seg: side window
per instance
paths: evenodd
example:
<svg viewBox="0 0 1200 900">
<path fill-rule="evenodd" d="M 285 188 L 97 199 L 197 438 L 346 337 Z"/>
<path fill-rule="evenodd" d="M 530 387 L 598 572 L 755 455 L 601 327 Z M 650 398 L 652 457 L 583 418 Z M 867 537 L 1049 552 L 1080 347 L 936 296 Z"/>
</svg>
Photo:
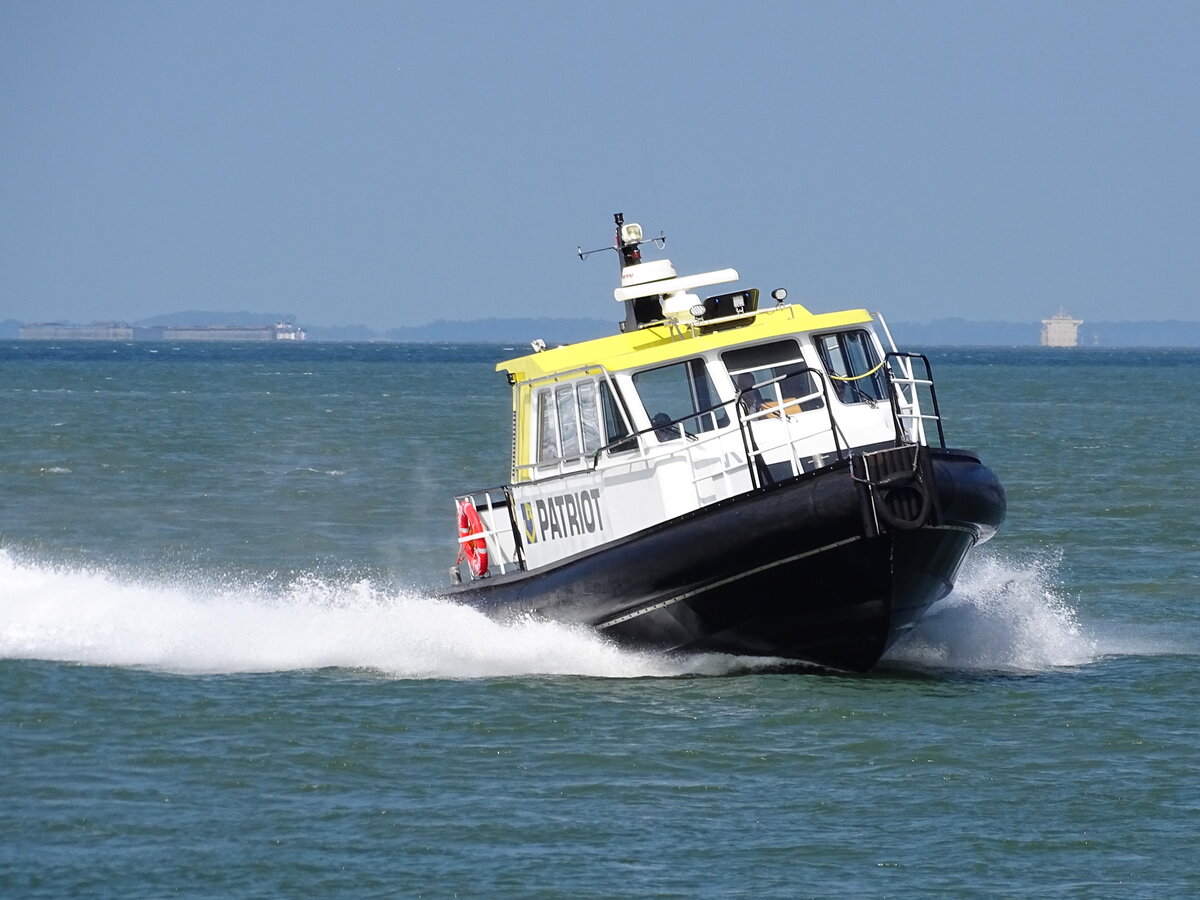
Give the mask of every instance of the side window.
<svg viewBox="0 0 1200 900">
<path fill-rule="evenodd" d="M 580 452 L 580 431 L 576 398 L 575 386 L 571 384 L 566 384 L 555 387 L 555 404 L 557 408 L 557 415 L 561 452 L 562 457 L 577 456 Z"/>
<path fill-rule="evenodd" d="M 551 391 L 547 389 L 537 391 L 538 425 L 538 458 L 539 462 L 557 458 L 560 456 L 558 448 L 558 434 L 556 425 L 555 408 Z"/>
<path fill-rule="evenodd" d="M 585 381 L 578 384 L 577 393 L 583 451 L 587 453 L 593 453 L 605 443 L 601 436 L 599 413 L 597 406 L 597 384 L 592 381 Z"/>
<path fill-rule="evenodd" d="M 602 381 L 599 386 L 603 419 L 604 435 L 607 444 L 624 437 L 629 436 L 630 432 L 617 400 L 607 383 Z M 625 444 L 621 444 L 613 447 L 613 452 L 618 452 L 635 449 L 637 443 L 632 441 Z"/>
<path fill-rule="evenodd" d="M 747 412 L 752 413 L 767 408 L 782 406 L 789 415 L 824 407 L 821 390 L 814 376 L 805 370 L 807 366 L 796 340 L 783 340 L 729 351 L 721 355 L 736 388 L 746 391 L 743 398 Z M 751 387 L 755 384 L 764 384 L 760 390 Z"/>
<path fill-rule="evenodd" d="M 632 378 L 642 404 L 653 425 L 660 426 L 656 434 L 660 441 L 671 440 L 714 430 L 729 425 L 729 418 L 725 408 L 717 406 L 720 400 L 702 359 L 694 359 L 636 373 Z"/>
<path fill-rule="evenodd" d="M 863 329 L 816 336 L 815 341 L 823 362 L 832 379 L 832 390 L 844 403 L 871 402 L 886 399 L 886 380 L 877 354 L 868 332 Z"/>
<path fill-rule="evenodd" d="M 538 462 L 542 463 L 572 458 L 593 453 L 612 441 L 628 435 L 630 431 L 625 425 L 616 401 L 606 382 L 594 379 L 582 379 L 542 389 L 536 392 Z"/>
</svg>

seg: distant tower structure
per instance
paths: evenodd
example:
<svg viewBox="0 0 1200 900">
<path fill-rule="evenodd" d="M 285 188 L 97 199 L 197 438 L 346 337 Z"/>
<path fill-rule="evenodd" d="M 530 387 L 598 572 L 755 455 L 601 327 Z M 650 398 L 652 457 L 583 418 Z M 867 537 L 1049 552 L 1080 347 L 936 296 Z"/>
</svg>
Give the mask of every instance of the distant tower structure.
<svg viewBox="0 0 1200 900">
<path fill-rule="evenodd" d="M 1078 328 L 1084 321 L 1072 318 L 1064 306 L 1050 319 L 1042 320 L 1043 327 L 1041 337 L 1041 345 L 1049 347 L 1076 347 L 1078 342 Z"/>
</svg>

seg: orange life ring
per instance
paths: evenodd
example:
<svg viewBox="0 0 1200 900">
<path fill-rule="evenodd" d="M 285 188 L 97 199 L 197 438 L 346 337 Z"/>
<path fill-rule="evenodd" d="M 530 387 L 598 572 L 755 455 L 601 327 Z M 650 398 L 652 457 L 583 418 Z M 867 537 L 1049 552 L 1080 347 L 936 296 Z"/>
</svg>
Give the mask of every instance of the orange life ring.
<svg viewBox="0 0 1200 900">
<path fill-rule="evenodd" d="M 488 555 L 486 539 L 482 536 L 484 529 L 477 510 L 471 499 L 458 500 L 458 528 L 460 548 L 458 562 L 466 559 L 474 577 L 481 577 L 488 572 Z"/>
</svg>

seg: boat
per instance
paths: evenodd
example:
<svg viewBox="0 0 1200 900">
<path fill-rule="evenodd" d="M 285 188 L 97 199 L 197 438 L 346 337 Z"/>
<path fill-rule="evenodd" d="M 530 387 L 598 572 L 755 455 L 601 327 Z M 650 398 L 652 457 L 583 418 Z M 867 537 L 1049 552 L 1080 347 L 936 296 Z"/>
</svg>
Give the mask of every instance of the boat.
<svg viewBox="0 0 1200 900">
<path fill-rule="evenodd" d="M 778 289 L 766 297 L 742 284 L 734 268 L 680 276 L 669 259 L 642 259 L 643 244 L 665 247 L 665 235 L 647 239 L 640 226 L 615 214 L 616 243 L 579 256 L 611 249 L 620 257 L 620 285 L 613 291 L 626 316 L 614 334 L 554 348 L 537 339 L 527 355 L 497 363 L 512 388 L 511 481 L 455 496 L 459 552 L 445 596 L 503 620 L 532 617 L 590 627 L 620 645 L 671 652 L 735 654 L 854 672 L 868 671 L 932 604 L 949 594 L 968 552 L 994 535 L 1005 516 L 1005 492 L 994 472 L 972 451 L 948 447 L 930 362 L 924 354 L 898 350 L 882 316 L 860 308 L 816 313 Z"/>
</svg>

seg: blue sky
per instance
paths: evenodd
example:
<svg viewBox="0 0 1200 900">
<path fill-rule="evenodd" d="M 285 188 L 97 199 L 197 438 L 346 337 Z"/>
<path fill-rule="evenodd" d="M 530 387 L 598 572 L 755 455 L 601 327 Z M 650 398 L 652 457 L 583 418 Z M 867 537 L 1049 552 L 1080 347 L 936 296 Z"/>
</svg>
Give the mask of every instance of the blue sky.
<svg viewBox="0 0 1200 900">
<path fill-rule="evenodd" d="M 580 262 L 574 251 L 609 244 L 613 211 L 668 237 L 667 252 L 682 272 L 736 266 L 748 286 L 781 287 L 816 310 L 863 305 L 908 322 L 942 317 L 1035 321 L 1065 305 L 1084 319 L 1200 319 L 1200 2 L 637 3 L 353 2 L 69 2 L 0 1 L 0 320 L 128 320 L 188 309 L 292 312 L 307 325 L 362 324 L 377 328 L 492 316 L 622 317 L 611 293 L 618 271 L 613 253 Z"/>
</svg>

